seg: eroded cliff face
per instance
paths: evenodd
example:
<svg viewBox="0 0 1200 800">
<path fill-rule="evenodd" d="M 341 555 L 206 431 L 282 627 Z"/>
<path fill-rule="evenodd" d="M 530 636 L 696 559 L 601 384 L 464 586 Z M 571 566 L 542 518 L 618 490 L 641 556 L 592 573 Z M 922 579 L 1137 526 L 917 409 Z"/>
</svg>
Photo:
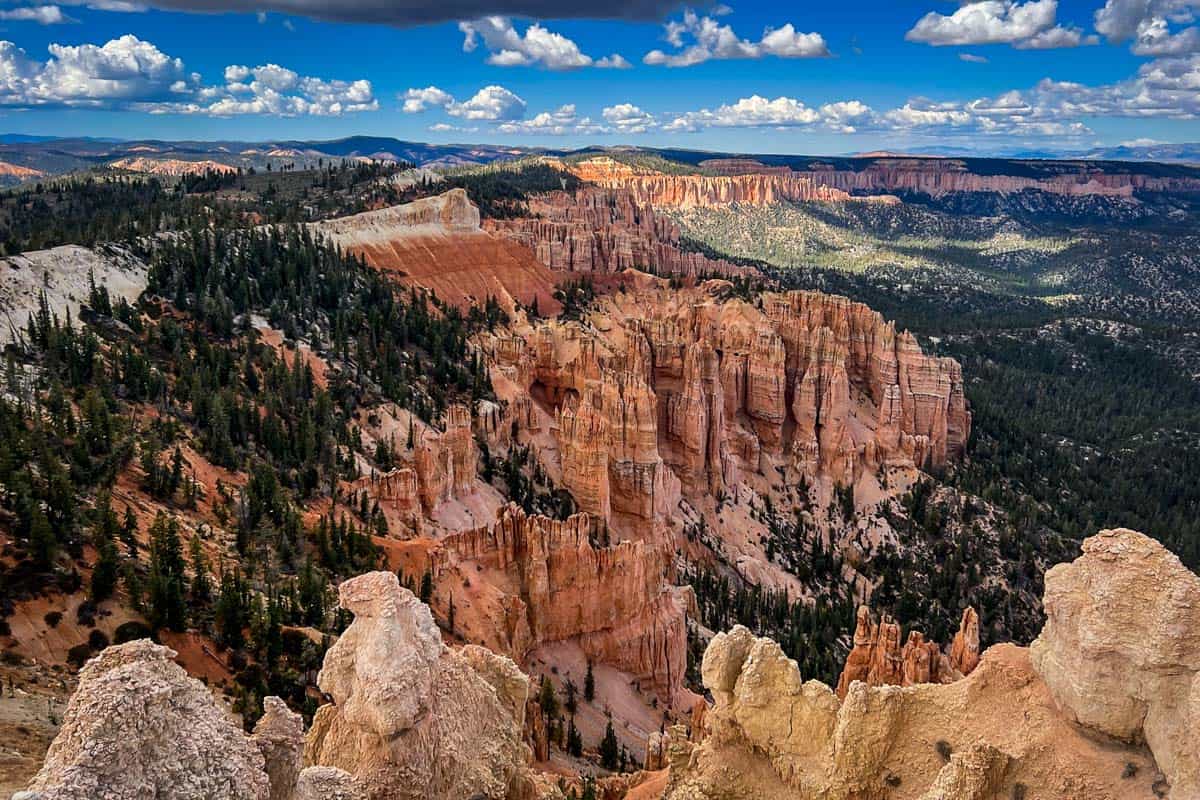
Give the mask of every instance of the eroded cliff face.
<svg viewBox="0 0 1200 800">
<path fill-rule="evenodd" d="M 718 175 L 675 175 L 635 169 L 607 157 L 598 157 L 567 165 L 568 169 L 581 179 L 605 188 L 626 190 L 635 202 L 643 205 L 687 209 L 730 205 L 737 203 L 760 206 L 784 202 L 848 202 L 862 200 L 896 202 L 895 198 L 856 198 L 847 191 L 816 181 L 811 175 L 779 170 Z"/>
<path fill-rule="evenodd" d="M 1172 798 L 1200 797 L 1200 746 L 1195 735 L 1200 723 L 1200 579 L 1159 543 L 1137 532 L 1115 528 L 1084 541 L 1082 556 L 1071 563 L 1057 565 L 1045 574 L 1045 627 L 1030 648 L 1035 668 L 1064 712 L 1082 725 L 1121 740 L 1146 743 L 1172 786 Z"/>
<path fill-rule="evenodd" d="M 510 659 L 471 645 L 461 651 L 446 649 L 428 608 L 401 586 L 391 572 L 375 572 L 346 581 L 339 588 L 340 604 L 356 618 L 326 655 L 317 683 L 333 700 L 317 710 L 305 747 L 305 762 L 315 765 L 340 768 L 353 775 L 372 800 L 481 797 L 497 799 L 519 797 L 528 790 L 528 751 L 521 739 L 529 681 Z"/>
<path fill-rule="evenodd" d="M 693 290 L 671 290 L 649 280 L 641 288 L 608 297 L 588 326 L 544 322 L 517 336 L 493 341 L 489 348 L 499 392 L 515 406 L 520 396 L 544 397 L 552 411 L 563 480 L 585 510 L 607 518 L 609 510 L 648 520 L 663 515 L 677 497 L 676 476 L 686 491 L 718 492 L 737 483 L 739 473 L 762 474 L 778 465 L 810 478 L 828 477 L 836 484 L 852 484 L 860 474 L 887 466 L 923 467 L 942 464 L 963 451 L 970 427 L 959 366 L 951 360 L 924 356 L 912 335 L 900 333 L 863 305 L 810 291 L 764 296 L 763 309 L 728 297 L 729 285 L 715 280 Z"/>
<path fill-rule="evenodd" d="M 504 236 L 494 236 L 481 229 L 479 212 L 462 189 L 452 189 L 442 194 L 399 205 L 312 224 L 312 228 L 349 252 L 362 256 L 369 265 L 395 276 L 401 283 L 433 290 L 444 301 L 466 308 L 473 304 L 482 305 L 492 296 L 511 314 L 517 301 L 530 306 L 536 298 L 543 312 L 552 313 L 560 307 L 553 297 L 555 279 L 542 263 L 535 259 L 529 249 Z"/>
<path fill-rule="evenodd" d="M 838 169 L 831 164 L 811 164 L 810 169 L 794 171 L 786 167 L 768 166 L 751 159 L 714 159 L 701 162 L 700 167 L 728 176 L 769 175 L 808 180 L 817 185 L 837 191 L 856 194 L 901 193 L 939 197 L 958 192 L 988 192 L 1006 194 L 1029 190 L 1072 196 L 1099 196 L 1132 198 L 1136 190 L 1157 192 L 1194 191 L 1200 188 L 1200 180 L 1184 177 L 1161 177 L 1133 172 L 1106 172 L 1102 164 L 1086 161 L 1056 163 L 1061 174 L 1041 176 L 972 173 L 968 162 L 951 158 L 891 157 L 874 159 L 858 170 Z"/>
<path fill-rule="evenodd" d="M 671 586 L 666 541 L 624 540 L 605 546 L 600 543 L 602 520 L 582 512 L 562 521 L 526 514 L 511 504 L 501 510 L 494 524 L 449 534 L 432 555 L 432 575 L 437 586 L 471 586 L 482 591 L 459 590 L 458 605 L 470 602 L 483 625 L 477 634 L 487 646 L 522 662 L 530 651 L 545 644 L 566 641 L 577 642 L 590 661 L 612 665 L 630 674 L 668 705 L 679 690 L 686 665 L 686 614 L 690 591 Z"/>
<path fill-rule="evenodd" d="M 487 221 L 488 229 L 500 232 L 531 249 L 540 262 L 553 270 L 590 273 L 614 273 L 629 269 L 639 269 L 674 275 L 731 274 L 742 272 L 741 268 L 724 260 L 710 258 L 701 253 L 682 250 L 678 225 L 668 218 L 656 213 L 650 203 L 638 199 L 632 191 L 622 186 L 603 188 L 581 187 L 573 193 L 553 192 L 529 198 L 530 217 Z"/>
</svg>

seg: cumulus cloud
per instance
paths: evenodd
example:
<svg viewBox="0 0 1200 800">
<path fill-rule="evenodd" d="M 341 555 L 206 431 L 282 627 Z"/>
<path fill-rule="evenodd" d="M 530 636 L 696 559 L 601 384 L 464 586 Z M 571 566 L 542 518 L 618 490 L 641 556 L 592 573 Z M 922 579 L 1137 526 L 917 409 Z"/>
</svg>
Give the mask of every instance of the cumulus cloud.
<svg viewBox="0 0 1200 800">
<path fill-rule="evenodd" d="M 182 60 L 168 56 L 151 43 L 129 34 L 101 45 L 88 44 L 73 46 L 50 44 L 50 58 L 44 62 L 32 58 L 10 41 L 0 41 L 0 106 L 32 109 L 61 107 L 132 110 L 158 114 L 172 113 L 223 116 L 246 114 L 301 115 L 336 115 L 378 108 L 369 80 L 341 81 L 302 76 L 289 69 L 271 64 L 255 67 L 227 66 L 222 85 L 205 85 L 199 74 L 186 72 Z"/>
<path fill-rule="evenodd" d="M 678 4 L 672 0 L 610 0 L 596 4 L 590 1 L 563 3 L 558 0 L 453 0 L 449 2 L 431 2 L 425 0 L 289 0 L 145 0 L 146 5 L 160 9 L 194 12 L 230 12 L 251 14 L 260 11 L 275 12 L 326 21 L 403 26 L 472 19 L 495 14 L 513 17 L 540 19 L 574 18 L 648 20 L 659 19 Z"/>
<path fill-rule="evenodd" d="M 489 52 L 487 63 L 497 66 L 523 66 L 540 65 L 551 70 L 567 70 L 593 66 L 609 68 L 623 68 L 629 66 L 628 62 L 617 53 L 597 61 L 582 52 L 575 42 L 536 23 L 529 26 L 522 35 L 517 31 L 508 17 L 490 16 L 470 21 L 459 22 L 459 29 L 465 36 L 463 47 L 464 52 L 474 52 L 481 40 Z"/>
<path fill-rule="evenodd" d="M 636 134 L 644 133 L 656 124 L 653 116 L 639 107 L 629 103 L 622 103 L 613 106 L 605 107 L 602 111 L 602 116 L 607 123 L 621 133 Z"/>
<path fill-rule="evenodd" d="M 772 100 L 756 95 L 712 109 L 703 109 L 678 115 L 663 127 L 669 131 L 693 131 L 713 127 L 791 127 L 812 125 L 821 119 L 820 114 L 797 99 L 781 96 Z"/>
<path fill-rule="evenodd" d="M 1200 0 L 1109 0 L 1095 14 L 1095 27 L 1109 42 L 1117 44 L 1131 41 L 1131 52 L 1143 56 L 1179 56 L 1200 51 L 1200 29 L 1193 24 L 1200 9 Z"/>
<path fill-rule="evenodd" d="M 56 5 L 43 5 L 0 10 L 0 20 L 15 21 L 32 21 L 44 25 L 61 24 L 77 21 L 63 13 L 60 7 Z"/>
<path fill-rule="evenodd" d="M 500 123 L 497 127 L 498 131 L 505 134 L 550 135 L 556 136 L 572 134 L 584 135 L 607 132 L 607 128 L 594 122 L 589 118 L 577 116 L 575 104 L 566 104 L 553 111 L 540 113 L 529 119 Z"/>
<path fill-rule="evenodd" d="M 1025 49 L 1046 49 L 1058 47 L 1074 47 L 1092 41 L 1076 28 L 1068 28 L 1056 25 L 1057 0 L 1032 0 L 1023 3 L 1012 0 L 976 0 L 964 4 L 951 14 L 928 12 L 905 35 L 906 40 L 938 46 L 1007 43 Z"/>
<path fill-rule="evenodd" d="M 700 16 L 690 9 L 686 9 L 682 20 L 669 20 L 664 27 L 664 39 L 675 51 L 669 53 L 659 49 L 652 50 L 643 57 L 644 64 L 674 67 L 686 67 L 712 60 L 741 59 L 756 59 L 766 56 L 790 58 L 828 57 L 830 53 L 822 36 L 818 33 L 800 33 L 789 23 L 777 29 L 766 28 L 760 41 L 756 42 L 740 38 L 728 24 L 722 24 L 712 16 Z"/>
<path fill-rule="evenodd" d="M 481 89 L 468 100 L 460 102 L 449 93 L 435 86 L 409 89 L 399 97 L 403 101 L 402 110 L 407 113 L 420 113 L 435 107 L 443 109 L 449 115 L 469 120 L 508 121 L 523 119 L 528 105 L 523 99 L 503 86 L 491 85 Z"/>
</svg>

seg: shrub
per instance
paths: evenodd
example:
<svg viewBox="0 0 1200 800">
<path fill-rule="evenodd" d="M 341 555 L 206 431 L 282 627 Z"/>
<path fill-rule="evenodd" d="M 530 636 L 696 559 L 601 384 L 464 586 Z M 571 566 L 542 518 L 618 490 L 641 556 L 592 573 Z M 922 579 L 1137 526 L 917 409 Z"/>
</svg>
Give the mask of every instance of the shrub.
<svg viewBox="0 0 1200 800">
<path fill-rule="evenodd" d="M 140 639 L 148 638 L 152 638 L 152 632 L 149 627 L 142 623 L 137 621 L 132 621 L 121 624 L 115 631 L 113 640 L 115 644 L 121 644 Z"/>
<path fill-rule="evenodd" d="M 100 629 L 94 629 L 89 633 L 88 644 L 94 651 L 99 651 L 103 650 L 109 646 L 109 638 Z"/>
<path fill-rule="evenodd" d="M 935 745 L 935 748 L 938 754 L 943 760 L 948 762 L 953 754 L 953 750 L 950 744 L 944 740 L 938 740 Z"/>
<path fill-rule="evenodd" d="M 61 621 L 63 614 L 59 611 L 51 611 L 44 615 L 44 620 L 47 625 L 52 628 L 56 628 Z"/>
<path fill-rule="evenodd" d="M 88 644 L 84 643 L 73 647 L 68 651 L 67 658 L 68 662 L 76 667 L 80 667 L 92 656 L 92 649 Z"/>
</svg>

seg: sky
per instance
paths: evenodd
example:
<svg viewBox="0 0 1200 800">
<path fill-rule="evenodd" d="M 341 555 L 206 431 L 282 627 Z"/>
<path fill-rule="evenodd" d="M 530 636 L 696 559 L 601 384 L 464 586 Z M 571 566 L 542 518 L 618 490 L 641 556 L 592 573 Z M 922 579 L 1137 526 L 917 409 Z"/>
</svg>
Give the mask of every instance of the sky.
<svg viewBox="0 0 1200 800">
<path fill-rule="evenodd" d="M 44 135 L 213 140 L 330 139 L 361 133 L 430 142 L 565 146 L 630 144 L 748 152 L 835 154 L 876 150 L 1075 151 L 1103 145 L 1200 142 L 1200 0 L 856 0 L 803 4 L 729 0 L 728 4 L 681 5 L 663 0 L 443 0 L 65 0 L 0 0 L 0 132 Z"/>
</svg>

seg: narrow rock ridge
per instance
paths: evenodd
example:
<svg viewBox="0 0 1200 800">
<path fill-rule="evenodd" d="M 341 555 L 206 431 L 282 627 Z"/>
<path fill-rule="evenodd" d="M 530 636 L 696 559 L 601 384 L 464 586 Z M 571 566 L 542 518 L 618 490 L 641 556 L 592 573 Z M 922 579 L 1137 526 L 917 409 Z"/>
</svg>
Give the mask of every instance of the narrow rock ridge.
<svg viewBox="0 0 1200 800">
<path fill-rule="evenodd" d="M 636 200 L 633 192 L 626 188 L 581 187 L 572 193 L 552 192 L 532 197 L 529 201 L 530 217 L 486 221 L 488 229 L 501 232 L 531 249 L 538 260 L 552 270 L 591 273 L 616 273 L 629 269 L 639 269 L 662 274 L 693 276 L 705 274 L 738 274 L 745 270 L 723 259 L 713 259 L 702 253 L 681 249 L 679 226 L 665 215 L 656 214 L 651 204 Z"/>
<path fill-rule="evenodd" d="M 555 278 L 534 256 L 530 250 L 504 236 L 493 235 L 481 229 L 479 211 L 462 188 L 403 204 L 312 224 L 310 228 L 349 252 L 363 257 L 369 265 L 393 276 L 406 285 L 423 287 L 435 292 L 443 300 L 465 310 L 472 305 L 482 305 L 492 296 L 509 315 L 515 311 L 516 301 L 529 306 L 536 299 L 543 313 L 554 313 L 561 307 L 553 297 Z"/>
<path fill-rule="evenodd" d="M 818 680 L 803 681 L 794 661 L 786 658 L 776 643 L 738 626 L 712 639 L 701 663 L 702 680 L 716 702 L 707 715 L 708 734 L 698 746 L 677 726 L 654 752 L 665 750 L 671 773 L 663 800 L 849 800 L 853 798 L 910 798 L 922 800 L 978 800 L 1017 796 L 1114 800 L 1147 796 L 1196 798 L 1195 687 L 1200 581 L 1158 543 L 1130 530 L 1105 531 L 1083 542 L 1083 557 L 1047 572 L 1045 602 L 1049 620 L 1032 649 L 1005 644 L 988 649 L 967 676 L 947 684 L 923 683 L 904 687 L 852 681 L 843 700 Z M 977 619 L 965 612 L 961 634 L 967 652 Z"/>
</svg>

